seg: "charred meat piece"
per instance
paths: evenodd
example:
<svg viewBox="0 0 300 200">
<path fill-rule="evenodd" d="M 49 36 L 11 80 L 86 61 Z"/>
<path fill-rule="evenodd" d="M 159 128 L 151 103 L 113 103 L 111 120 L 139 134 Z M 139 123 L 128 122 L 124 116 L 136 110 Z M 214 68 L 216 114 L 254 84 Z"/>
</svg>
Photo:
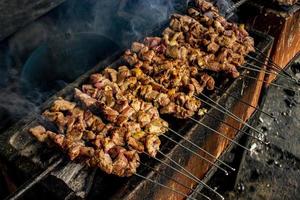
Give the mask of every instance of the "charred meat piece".
<svg viewBox="0 0 300 200">
<path fill-rule="evenodd" d="M 147 151 L 148 152 L 150 156 L 155 157 L 159 149 L 161 142 L 159 138 L 157 137 L 159 136 L 153 135 L 148 135 L 146 138 L 145 144 Z"/>
<path fill-rule="evenodd" d="M 29 131 L 37 140 L 41 142 L 45 142 L 48 138 L 48 133 L 47 135 L 46 130 L 43 126 L 39 125 L 37 126 L 36 126 L 32 128 L 29 129 Z"/>
<path fill-rule="evenodd" d="M 135 173 L 136 173 L 136 169 L 139 167 L 140 163 L 140 159 L 136 151 L 132 150 L 130 151 L 125 151 L 124 154 L 128 160 L 129 161 L 128 166 L 125 172 L 124 176 L 130 176 Z"/>
<path fill-rule="evenodd" d="M 127 142 L 130 147 L 135 150 L 139 152 L 144 152 L 145 148 L 143 143 L 137 139 L 136 139 L 133 137 L 129 137 Z"/>
<path fill-rule="evenodd" d="M 50 109 L 52 111 L 69 111 L 74 109 L 76 105 L 74 105 L 76 104 L 65 100 L 61 98 L 57 100 L 55 100 Z"/>
<path fill-rule="evenodd" d="M 102 149 L 98 149 L 100 150 L 97 150 L 92 158 L 87 161 L 88 165 L 92 167 L 98 167 L 105 172 L 105 173 L 110 174 L 113 172 L 113 162 L 109 154 L 104 152 Z"/>
<path fill-rule="evenodd" d="M 83 146 L 81 146 L 80 149 L 80 155 L 87 158 L 91 158 L 95 153 L 95 149 L 91 147 Z"/>
<path fill-rule="evenodd" d="M 160 119 L 157 119 L 150 122 L 150 123 L 146 125 L 145 130 L 145 132 L 150 134 L 159 135 L 165 133 L 168 129 L 168 125 L 165 121 Z"/>
<path fill-rule="evenodd" d="M 104 77 L 108 78 L 109 79 L 113 82 L 116 82 L 117 80 L 117 71 L 109 67 L 108 67 L 104 69 L 103 73 Z"/>
<path fill-rule="evenodd" d="M 74 95 L 76 99 L 78 99 L 83 102 L 83 104 L 89 108 L 89 107 L 94 106 L 97 101 L 93 98 L 86 94 L 80 91 L 79 89 L 75 88 L 75 90 L 73 91 L 75 91 Z"/>
<path fill-rule="evenodd" d="M 69 158 L 72 160 L 79 158 L 84 159 L 89 166 L 98 167 L 107 173 L 119 176 L 131 176 L 139 165 L 139 157 L 135 150 L 126 150 L 126 146 L 128 135 L 132 135 L 137 136 L 137 132 L 141 132 L 140 124 L 132 122 L 123 127 L 115 127 L 109 124 L 105 125 L 100 118 L 96 117 L 89 111 L 85 111 L 75 106 L 72 111 L 69 109 L 67 113 L 62 112 L 59 115 L 55 114 L 59 111 L 48 111 L 49 119 L 57 125 L 59 122 L 57 116 L 64 118 L 69 122 L 64 124 L 63 131 L 64 134 L 57 134 L 51 131 L 46 130 L 43 126 L 37 126 L 30 129 L 30 133 L 42 142 L 51 142 L 51 141 L 68 154 Z M 143 145 L 144 147 L 143 141 L 137 141 Z M 123 109 L 122 113 L 127 110 Z M 64 100 L 64 103 L 69 102 Z M 138 140 L 142 138 L 137 138 Z"/>
<path fill-rule="evenodd" d="M 126 170 L 128 166 L 128 161 L 124 154 L 120 152 L 114 160 L 113 163 L 113 169 L 112 173 L 118 176 L 124 176 Z"/>
</svg>

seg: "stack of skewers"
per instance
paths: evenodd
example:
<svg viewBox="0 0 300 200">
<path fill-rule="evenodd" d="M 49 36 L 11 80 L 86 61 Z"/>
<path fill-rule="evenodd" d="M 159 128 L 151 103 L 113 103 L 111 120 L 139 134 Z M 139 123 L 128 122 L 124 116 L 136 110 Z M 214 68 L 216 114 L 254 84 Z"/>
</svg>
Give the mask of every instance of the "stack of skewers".
<svg viewBox="0 0 300 200">
<path fill-rule="evenodd" d="M 214 76 L 219 73 L 226 74 L 233 78 L 240 77 L 239 67 L 246 63 L 245 58 L 250 52 L 254 52 L 254 42 L 243 26 L 228 22 L 225 18 L 219 15 L 218 11 L 212 4 L 202 0 L 195 0 L 192 7 L 188 9 L 187 15 L 176 14 L 172 16 L 169 26 L 164 30 L 161 37 L 146 37 L 143 42 L 134 42 L 129 50 L 124 53 L 123 58 L 126 64 L 115 68 L 107 67 L 101 72 L 92 74 L 88 82 L 74 90 L 74 102 L 68 101 L 62 98 L 55 100 L 50 108 L 43 112 L 43 118 L 55 125 L 56 130 L 47 130 L 46 126 L 39 125 L 30 129 L 30 133 L 41 142 L 53 143 L 68 155 L 71 160 L 75 159 L 84 162 L 91 167 L 97 167 L 107 173 L 123 177 L 125 176 L 138 175 L 137 170 L 141 163 L 139 156 L 142 153 L 154 158 L 159 153 L 163 154 L 160 150 L 161 141 L 160 136 L 176 142 L 165 134 L 169 132 L 184 138 L 169 127 L 168 122 L 160 117 L 166 115 L 181 119 L 188 119 L 205 126 L 193 116 L 202 116 L 206 114 L 203 103 L 210 105 L 198 96 L 203 94 L 204 90 L 215 90 Z M 212 130 L 238 145 L 238 143 L 215 130 Z M 227 173 L 226 170 L 216 165 L 220 169 Z M 195 180 L 201 182 L 198 178 L 191 177 Z M 202 157 L 213 164 L 209 159 Z"/>
</svg>

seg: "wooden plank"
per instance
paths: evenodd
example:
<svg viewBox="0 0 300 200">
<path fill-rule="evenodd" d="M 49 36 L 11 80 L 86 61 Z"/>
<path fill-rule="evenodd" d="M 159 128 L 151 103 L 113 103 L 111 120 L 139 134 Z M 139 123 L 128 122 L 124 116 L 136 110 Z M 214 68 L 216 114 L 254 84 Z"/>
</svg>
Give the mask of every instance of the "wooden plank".
<svg viewBox="0 0 300 200">
<path fill-rule="evenodd" d="M 48 12 L 65 1 L 66 0 L 2 0 L 0 3 L 0 41 L 4 39 L 15 32 L 20 28 L 35 20 L 41 16 Z"/>
<path fill-rule="evenodd" d="M 259 14 L 250 18 L 248 22 L 251 28 L 259 30 L 270 35 L 274 37 L 274 44 L 271 52 L 270 57 L 274 62 L 282 68 L 285 68 L 288 63 L 295 57 L 300 50 L 300 6 L 295 6 L 287 12 L 280 11 L 264 7 L 262 8 L 258 5 L 253 5 L 253 7 L 259 10 Z M 272 81 L 276 77 L 273 75 L 268 77 L 268 82 Z"/>
</svg>

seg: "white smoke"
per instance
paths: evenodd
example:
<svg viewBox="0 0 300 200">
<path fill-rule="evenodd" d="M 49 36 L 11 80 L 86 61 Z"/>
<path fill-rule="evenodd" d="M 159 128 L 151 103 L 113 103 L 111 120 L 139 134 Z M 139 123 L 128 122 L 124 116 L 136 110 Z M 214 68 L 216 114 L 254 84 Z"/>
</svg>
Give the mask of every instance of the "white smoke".
<svg viewBox="0 0 300 200">
<path fill-rule="evenodd" d="M 230 10 L 234 4 L 232 0 L 212 0 L 213 3 L 218 7 L 221 14 L 224 15 L 228 13 L 226 12 Z"/>
<path fill-rule="evenodd" d="M 145 36 L 145 32 L 150 34 L 154 27 L 166 22 L 171 14 L 178 5 L 185 6 L 185 3 L 180 0 L 86 0 L 68 0 L 49 13 L 36 21 L 21 29 L 15 34 L 8 39 L 3 47 L 0 45 L 0 57 L 2 62 L 0 64 L 0 73 L 1 77 L 0 84 L 0 110 L 4 110 L 15 120 L 29 113 L 37 110 L 37 106 L 44 101 L 51 92 L 44 94 L 38 92 L 34 93 L 34 98 L 29 100 L 20 89 L 22 85 L 19 81 L 22 67 L 34 50 L 40 47 L 43 43 L 51 41 L 51 38 L 62 35 L 77 33 L 94 33 L 108 37 L 121 46 L 128 47 L 132 41 Z M 38 74 L 42 79 L 44 74 Z M 13 74 L 10 72 L 16 70 Z M 52 66 L 54 68 L 60 66 Z"/>
<path fill-rule="evenodd" d="M 94 12 L 95 12 L 95 22 L 94 20 L 95 31 L 100 33 L 108 37 L 123 46 L 128 46 L 131 42 L 131 40 L 144 36 L 144 32 L 148 30 L 148 31 L 166 21 L 170 15 L 174 10 L 174 2 L 167 0 L 153 0 L 149 1 L 145 0 L 130 0 L 120 1 L 102 0 L 97 2 Z"/>
</svg>

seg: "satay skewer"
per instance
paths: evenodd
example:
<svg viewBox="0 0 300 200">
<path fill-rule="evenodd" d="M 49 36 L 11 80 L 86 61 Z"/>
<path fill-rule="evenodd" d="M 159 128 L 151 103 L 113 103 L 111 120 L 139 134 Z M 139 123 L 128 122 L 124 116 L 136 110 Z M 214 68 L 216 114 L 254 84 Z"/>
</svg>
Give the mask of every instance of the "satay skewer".
<svg viewBox="0 0 300 200">
<path fill-rule="evenodd" d="M 247 148 L 235 141 L 223 134 L 219 132 L 204 124 L 200 122 L 199 122 L 195 119 L 189 116 L 190 117 L 183 117 L 186 118 L 191 119 L 195 122 L 203 126 L 207 126 L 205 127 L 208 128 L 212 130 L 214 130 L 214 132 L 229 140 L 235 144 L 245 149 L 250 150 Z M 163 87 L 162 85 L 161 87 Z"/>
<path fill-rule="evenodd" d="M 60 110 L 66 110 L 66 107 L 71 105 L 73 107 L 70 109 L 73 109 L 74 104 L 73 104 L 70 102 L 65 101 L 61 100 L 58 102 L 63 102 L 64 104 L 65 105 L 60 104 L 61 106 L 57 106 L 60 105 L 57 103 L 52 106 L 52 108 L 53 108 Z M 40 139 L 46 141 L 46 139 L 45 135 L 41 134 L 40 137 L 41 135 Z M 131 174 L 139 174 L 135 172 L 134 172 Z M 100 159 L 104 159 L 101 157 L 97 158 Z M 138 160 L 137 161 L 138 163 L 142 163 Z M 152 156 L 147 153 L 146 154 L 150 156 Z M 35 134 L 33 135 L 37 136 L 37 134 Z M 41 131 L 44 132 L 46 131 Z M 35 130 L 37 130 L 36 128 Z M 36 131 L 34 132 L 36 133 Z M 65 106 L 66 105 L 68 106 Z M 78 114 L 78 111 L 77 112 Z"/>
<path fill-rule="evenodd" d="M 9 199 L 16 199 L 20 198 L 23 193 L 27 191 L 40 181 L 46 176 L 53 170 L 55 169 L 57 165 L 61 163 L 64 160 L 61 158 L 49 166 L 46 170 L 39 174 L 34 180 L 35 181 L 30 181 L 30 183 L 22 186 L 18 191 L 18 192 L 13 194 L 13 196 L 10 196 Z M 170 189 L 168 186 L 162 184 L 152 180 L 151 182 L 159 185 L 165 188 Z M 172 189 L 171 189 L 172 191 L 185 196 L 185 197 L 189 197 L 188 196 L 180 192 L 175 191 Z M 211 199 L 205 195 L 201 193 L 198 192 L 196 193 L 200 194 L 208 199 Z M 132 173 L 135 175 L 140 175 L 136 172 Z M 188 187 L 181 183 L 181 185 L 185 187 L 186 188 L 188 188 Z M 179 182 L 173 179 L 171 179 L 178 183 L 180 183 Z M 137 163 L 138 161 L 141 165 L 142 162 L 138 160 Z M 193 189 L 189 188 L 192 191 L 195 192 Z M 148 180 L 148 178 L 145 178 L 145 180 Z M 101 157 L 100 159 L 102 159 Z M 162 172 L 161 174 L 163 174 Z"/>
<path fill-rule="evenodd" d="M 270 63 L 271 63 L 272 66 L 286 75 L 293 79 L 295 78 L 287 72 L 283 70 L 282 69 L 281 67 L 274 62 L 273 62 L 271 58 L 261 51 L 259 48 L 255 47 L 256 54 L 261 56 L 265 59 Z M 248 55 L 249 58 L 252 58 L 252 56 Z"/>
<path fill-rule="evenodd" d="M 127 92 L 131 92 L 131 90 L 126 90 Z M 232 168 L 232 167 L 229 166 L 229 168 L 233 169 Z M 117 73 L 116 70 L 115 73 Z M 179 135 L 178 132 L 177 135 Z M 216 159 L 215 156 L 214 159 Z M 111 76 L 113 76 L 112 74 Z M 99 75 L 98 74 L 98 76 L 99 76 Z M 125 77 L 125 79 L 126 79 L 126 78 Z M 124 84 L 125 84 L 125 83 L 124 82 Z M 104 86 L 103 85 L 103 87 L 104 87 Z M 169 128 L 169 130 L 170 130 L 170 129 Z M 203 152 L 203 149 L 202 150 Z M 207 153 L 207 152 L 206 151 L 206 153 Z M 212 156 L 212 155 L 211 154 L 211 156 Z"/>
<path fill-rule="evenodd" d="M 229 174 L 228 173 L 226 170 L 219 166 L 214 163 L 203 156 L 199 154 L 194 151 L 193 151 L 185 146 L 179 143 L 178 143 L 171 138 L 165 135 L 164 134 L 164 133 L 159 134 L 161 135 L 168 139 L 169 140 L 170 140 L 177 143 L 179 145 L 183 148 L 187 150 L 197 156 L 197 157 L 202 159 L 208 162 L 224 172 L 225 174 Z M 78 94 L 77 97 L 79 96 L 83 96 L 81 95 L 79 95 L 79 91 L 77 88 L 76 93 Z M 82 100 L 82 98 L 80 99 L 81 98 L 77 98 L 84 103 Z M 218 160 L 215 156 L 214 159 Z M 168 129 L 168 127 L 165 127 L 165 129 Z M 177 135 L 179 135 L 178 132 Z M 91 96 L 90 98 L 92 98 Z"/>
<path fill-rule="evenodd" d="M 190 117 L 190 119 L 193 119 L 193 121 L 198 121 L 196 120 L 195 119 Z M 234 142 L 237 144 L 241 146 L 243 145 L 238 144 L 240 143 Z M 220 134 L 224 136 L 226 135 L 222 134 Z M 196 98 L 200 99 L 197 97 L 196 97 Z M 162 85 L 161 87 L 163 87 Z M 253 137 L 255 137 L 254 135 Z M 157 84 L 158 84 L 158 83 L 157 82 Z M 241 121 L 241 120 L 240 119 L 240 121 Z M 228 140 L 228 137 L 227 138 Z"/>
<path fill-rule="evenodd" d="M 200 99 L 198 98 L 200 97 L 194 96 L 195 98 L 201 100 L 199 101 L 203 101 L 206 102 L 204 100 Z M 256 138 L 258 137 L 252 136 L 253 137 L 259 140 L 261 139 Z M 238 121 L 243 121 L 241 119 Z M 228 113 L 223 113 L 226 114 L 228 115 Z M 229 116 L 231 114 L 230 112 Z M 254 129 L 254 127 L 251 128 Z M 235 117 L 237 118 L 236 115 Z M 243 123 L 245 123 L 244 121 Z M 211 105 L 210 104 L 210 106 L 211 106 Z M 195 119 L 194 120 L 195 122 Z"/>
<path fill-rule="evenodd" d="M 248 122 L 245 122 L 240 118 L 233 113 L 228 109 L 218 103 L 206 95 L 202 93 L 200 94 L 207 99 L 215 104 L 215 105 L 212 104 L 207 101 L 206 102 L 203 98 L 195 97 L 196 98 L 200 100 L 206 104 L 212 107 L 225 114 L 227 113 L 227 115 L 241 123 L 246 126 L 252 130 L 253 130 L 258 133 L 263 135 L 263 133 L 247 123 Z"/>
<path fill-rule="evenodd" d="M 202 156 L 201 156 L 196 152 L 192 150 L 181 144 L 181 143 L 176 141 L 168 136 L 164 134 L 162 134 L 162 136 L 169 140 L 178 145 L 184 149 L 188 151 L 194 155 L 202 159 L 211 164 L 218 169 L 224 172 L 226 176 L 227 175 L 229 174 L 227 171 L 227 170 L 224 169 L 218 165 L 206 158 Z"/>
<path fill-rule="evenodd" d="M 153 157 L 153 155 L 149 155 L 151 154 L 144 152 L 146 151 L 141 152 L 144 153 L 148 155 Z M 133 172 L 134 175 L 136 172 Z M 155 158 L 155 157 L 154 156 L 154 158 Z M 138 161 L 139 163 L 139 160 Z M 178 165 L 179 165 L 179 164 L 178 163 Z M 200 181 L 200 183 L 201 183 L 201 182 Z M 208 187 L 209 187 L 209 186 L 208 185 Z"/>
<path fill-rule="evenodd" d="M 193 8 L 199 11 L 200 15 L 198 15 L 193 12 L 190 13 L 190 15 L 194 18 L 201 24 L 205 24 L 206 23 L 202 23 L 200 19 L 201 19 L 204 21 L 205 17 L 203 16 L 203 12 L 208 12 L 206 11 L 211 10 L 214 20 L 218 21 L 222 23 L 223 22 L 226 27 L 227 22 L 223 21 L 222 21 L 222 17 L 219 16 L 218 11 L 212 4 L 201 1 L 197 1 L 198 5 L 195 7 Z M 271 61 L 261 50 L 256 47 L 255 48 L 254 45 L 252 50 L 258 55 L 260 55 L 264 57 L 268 62 L 267 64 L 264 62 L 258 59 L 253 57 L 246 53 L 244 56 L 251 59 L 256 61 L 264 66 L 266 66 L 269 68 L 276 69 L 276 70 L 280 75 L 278 76 L 283 76 L 288 77 L 296 83 L 299 83 L 299 81 L 297 80 L 289 74 L 281 69 L 278 65 Z M 238 44 L 243 46 L 243 40 L 239 39 L 235 41 L 238 43 Z M 205 4 L 204 7 L 203 6 L 202 8 L 203 4 Z M 243 35 L 246 36 L 247 36 L 247 34 Z M 247 63 L 246 61 L 244 64 Z"/>
<path fill-rule="evenodd" d="M 260 140 L 260 139 L 255 136 L 254 136 L 247 134 L 250 136 L 256 139 L 261 141 L 262 142 L 264 142 Z M 194 97 L 198 99 L 200 98 L 196 97 Z M 162 85 L 161 87 L 163 87 Z M 227 114 L 226 112 L 225 114 Z M 195 119 L 194 120 L 195 122 Z M 240 121 L 241 121 L 241 120 L 240 119 Z M 239 128 L 239 130 L 240 130 L 240 129 Z"/>
<path fill-rule="evenodd" d="M 275 83 L 266 81 L 264 80 L 260 80 L 256 77 L 251 76 L 242 74 L 239 76 L 246 78 L 253 79 L 251 80 L 256 80 L 257 82 L 261 82 L 269 84 L 271 86 L 277 87 L 283 89 L 284 89 L 295 92 L 296 93 L 297 91 L 292 88 L 286 87 L 280 84 Z"/>
<path fill-rule="evenodd" d="M 290 77 L 282 73 L 280 72 L 282 71 L 272 70 L 265 69 L 261 67 L 260 67 L 257 65 L 247 62 L 245 62 L 245 64 L 246 65 L 241 65 L 240 68 L 250 69 L 248 70 L 250 70 L 259 72 L 262 71 L 269 75 L 273 75 L 281 77 L 285 79 L 285 80 L 292 81 L 295 83 L 299 83 L 294 78 L 290 78 Z M 244 66 L 247 65 L 251 66 L 251 67 Z M 252 66 L 253 68 L 251 68 Z M 267 67 L 268 69 L 268 66 Z"/>
<path fill-rule="evenodd" d="M 25 185 L 20 188 L 18 192 L 13 195 L 14 196 L 9 197 L 9 199 L 17 199 L 25 192 L 30 189 L 34 185 L 44 178 L 46 176 L 53 170 L 55 169 L 57 165 L 61 163 L 64 160 L 61 158 L 53 164 L 52 164 L 44 171 L 35 178 L 34 181 L 32 181 L 28 184 Z M 182 195 L 186 197 L 188 197 L 189 196 L 181 192 L 179 192 L 165 185 L 153 180 L 151 180 L 151 182 L 165 188 L 170 189 L 174 192 L 175 192 Z M 145 179 L 145 180 L 149 180 L 149 178 L 143 176 L 136 172 L 133 172 L 133 174 Z M 170 179 L 175 181 L 186 188 L 189 188 L 191 191 L 196 192 L 196 191 L 173 179 Z M 196 193 L 200 194 L 208 199 L 211 199 L 205 195 L 198 192 Z M 138 160 L 137 162 L 141 164 L 142 162 Z M 102 159 L 104 158 L 100 158 L 98 159 Z M 147 154 L 148 155 L 150 156 L 151 155 Z M 161 173 L 159 174 L 164 174 L 162 173 Z"/>
<path fill-rule="evenodd" d="M 185 141 L 189 143 L 199 150 L 205 153 L 216 160 L 218 162 L 222 164 L 228 168 L 233 171 L 236 171 L 236 169 L 219 159 L 215 156 L 213 155 L 209 152 L 202 148 L 198 145 L 190 140 L 187 139 L 178 133 L 174 130 L 170 128 L 168 128 L 171 132 Z"/>
<path fill-rule="evenodd" d="M 160 186 L 167 189 L 172 191 L 176 193 L 181 195 L 182 196 L 188 198 L 186 199 L 198 200 L 192 197 L 189 197 L 189 196 L 183 193 L 172 188 L 168 186 L 153 180 L 149 178 L 138 173 L 134 173 L 134 175 L 138 177 L 146 180 L 151 182 L 152 183 Z"/>
<path fill-rule="evenodd" d="M 274 118 L 275 117 L 270 114 L 266 112 L 261 109 L 257 108 L 259 107 L 254 106 L 247 102 L 232 94 L 216 86 L 215 85 L 215 89 L 220 91 L 225 94 L 233 98 L 246 105 L 253 108 L 259 112 L 262 113 L 271 118 L 274 119 Z"/>
<path fill-rule="evenodd" d="M 167 155 L 161 151 L 159 149 L 159 153 L 163 156 L 169 160 L 182 170 L 184 171 L 184 173 L 194 180 L 199 184 L 203 185 L 203 186 L 211 191 L 218 196 L 223 200 L 224 200 L 224 197 L 219 193 L 204 182 L 197 177 L 192 173 L 179 164 L 174 160 Z"/>
<path fill-rule="evenodd" d="M 190 191 L 200 195 L 207 199 L 207 200 L 211 200 L 211 198 L 202 193 L 201 193 L 196 190 L 192 189 L 192 188 L 185 185 L 181 182 L 177 180 L 172 177 L 165 174 L 158 170 L 153 167 L 152 167 L 147 164 L 140 162 L 140 164 L 148 168 L 156 173 L 161 175 L 171 180 L 181 186 L 185 188 L 190 190 Z"/>
</svg>

